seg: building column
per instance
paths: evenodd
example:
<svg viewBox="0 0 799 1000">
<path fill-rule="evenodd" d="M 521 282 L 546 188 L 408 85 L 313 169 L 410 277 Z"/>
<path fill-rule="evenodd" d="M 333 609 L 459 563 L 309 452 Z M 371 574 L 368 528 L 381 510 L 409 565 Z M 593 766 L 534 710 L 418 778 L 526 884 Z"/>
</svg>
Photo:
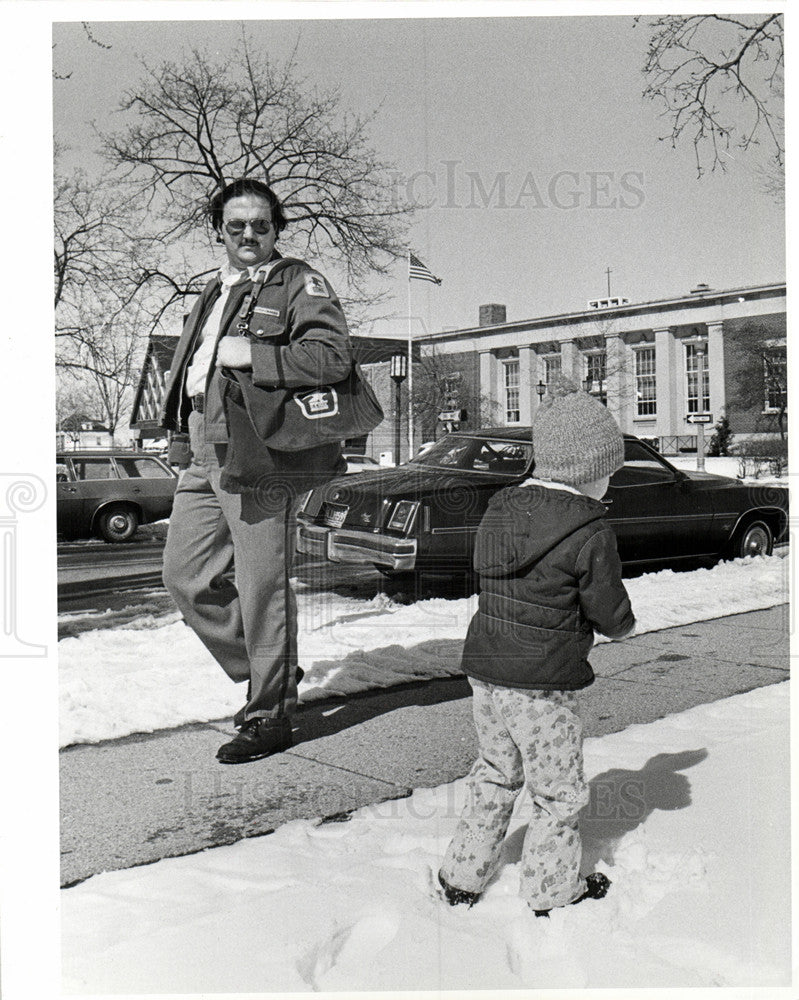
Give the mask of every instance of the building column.
<svg viewBox="0 0 799 1000">
<path fill-rule="evenodd" d="M 580 382 L 582 377 L 579 367 L 580 359 L 580 353 L 574 340 L 565 340 L 560 342 L 561 360 L 561 373 L 568 378 Z"/>
<path fill-rule="evenodd" d="M 488 401 L 487 412 L 481 416 L 481 423 L 492 425 L 498 422 L 501 414 L 501 402 L 498 396 L 497 376 L 498 360 L 491 350 L 479 351 L 479 374 L 480 394 L 483 399 Z"/>
<path fill-rule="evenodd" d="M 533 398 L 534 392 L 533 386 L 537 380 L 534 376 L 537 369 L 536 356 L 531 346 L 524 346 L 518 348 L 520 379 L 519 391 L 520 395 L 520 423 L 527 426 L 531 423 L 534 410 Z"/>
<path fill-rule="evenodd" d="M 708 333 L 707 342 L 710 410 L 716 423 L 725 411 L 726 401 L 724 359 L 723 324 L 721 320 L 706 323 Z"/>
<path fill-rule="evenodd" d="M 674 338 L 670 328 L 654 329 L 655 347 L 656 409 L 656 432 L 659 437 L 668 437 L 680 433 L 680 427 L 677 423 L 678 418 L 677 413 L 678 400 L 677 387 L 680 373 L 675 368 L 676 351 Z"/>
<path fill-rule="evenodd" d="M 624 432 L 629 432 L 631 428 L 628 424 L 627 415 L 629 398 L 629 388 L 628 384 L 629 374 L 626 362 L 626 345 L 621 335 L 617 334 L 605 335 L 606 381 L 607 408 Z"/>
</svg>

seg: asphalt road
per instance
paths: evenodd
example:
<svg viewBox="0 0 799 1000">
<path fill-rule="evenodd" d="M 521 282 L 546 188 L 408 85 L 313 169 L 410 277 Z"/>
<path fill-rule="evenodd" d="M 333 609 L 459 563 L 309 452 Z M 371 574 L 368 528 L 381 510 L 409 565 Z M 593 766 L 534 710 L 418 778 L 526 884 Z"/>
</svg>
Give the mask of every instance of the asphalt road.
<svg viewBox="0 0 799 1000">
<path fill-rule="evenodd" d="M 65 543 L 58 546 L 58 604 L 60 613 L 95 612 L 124 609 L 129 603 L 140 607 L 151 601 L 154 611 L 161 611 L 167 596 L 162 586 L 163 539 L 155 540 L 135 540 L 129 543 L 114 544 L 92 541 Z M 426 578 L 409 586 L 407 581 L 388 579 L 371 566 L 335 565 L 297 553 L 294 565 L 294 576 L 314 592 L 331 592 L 370 599 L 381 592 L 400 599 L 415 600 L 427 597 L 459 597 L 471 593 L 470 583 L 463 578 L 445 579 Z"/>
</svg>

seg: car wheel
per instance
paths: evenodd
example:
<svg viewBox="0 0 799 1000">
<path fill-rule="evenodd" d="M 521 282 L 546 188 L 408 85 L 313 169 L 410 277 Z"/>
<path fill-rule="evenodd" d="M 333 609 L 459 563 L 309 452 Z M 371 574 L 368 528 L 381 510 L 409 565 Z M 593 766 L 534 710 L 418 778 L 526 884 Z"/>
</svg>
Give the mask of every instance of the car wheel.
<svg viewBox="0 0 799 1000">
<path fill-rule="evenodd" d="M 773 537 L 771 529 L 765 522 L 758 520 L 746 524 L 737 534 L 733 544 L 733 555 L 737 558 L 749 556 L 771 555 L 773 550 Z"/>
<path fill-rule="evenodd" d="M 98 518 L 98 529 L 102 538 L 108 542 L 117 543 L 126 541 L 133 537 L 139 525 L 139 519 L 136 511 L 129 507 L 116 506 L 103 511 Z"/>
</svg>

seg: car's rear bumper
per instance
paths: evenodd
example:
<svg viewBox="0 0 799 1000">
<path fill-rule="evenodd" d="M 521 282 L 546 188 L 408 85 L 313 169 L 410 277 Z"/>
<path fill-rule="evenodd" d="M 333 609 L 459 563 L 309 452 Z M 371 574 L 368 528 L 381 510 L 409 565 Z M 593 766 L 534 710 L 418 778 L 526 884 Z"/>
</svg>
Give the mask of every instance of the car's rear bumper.
<svg viewBox="0 0 799 1000">
<path fill-rule="evenodd" d="M 396 571 L 410 571 L 415 568 L 417 553 L 417 540 L 397 538 L 380 533 L 347 529 L 335 529 L 299 521 L 296 532 L 296 548 L 299 552 L 332 562 L 377 565 Z"/>
</svg>

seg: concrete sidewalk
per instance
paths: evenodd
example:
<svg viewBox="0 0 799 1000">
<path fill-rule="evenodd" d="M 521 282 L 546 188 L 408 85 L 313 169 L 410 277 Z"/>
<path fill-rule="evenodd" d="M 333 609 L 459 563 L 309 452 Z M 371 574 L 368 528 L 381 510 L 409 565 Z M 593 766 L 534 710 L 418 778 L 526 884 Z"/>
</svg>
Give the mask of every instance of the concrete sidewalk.
<svg viewBox="0 0 799 1000">
<path fill-rule="evenodd" d="M 269 832 L 293 818 L 334 817 L 373 802 L 406 796 L 416 787 L 440 785 L 467 773 L 476 750 L 468 682 L 460 676 L 310 704 L 299 713 L 295 727 L 295 747 L 289 752 L 247 765 L 221 766 L 214 760 L 217 747 L 235 731 L 225 722 L 196 725 L 67 749 L 61 752 L 62 884 L 68 885 L 98 872 L 150 862 Z M 649 633 L 618 643 L 599 644 L 590 655 L 598 680 L 582 697 L 586 736 L 598 736 L 788 678 L 790 606 L 783 606 Z M 458 656 L 461 643 L 452 641 L 451 656 Z"/>
</svg>

